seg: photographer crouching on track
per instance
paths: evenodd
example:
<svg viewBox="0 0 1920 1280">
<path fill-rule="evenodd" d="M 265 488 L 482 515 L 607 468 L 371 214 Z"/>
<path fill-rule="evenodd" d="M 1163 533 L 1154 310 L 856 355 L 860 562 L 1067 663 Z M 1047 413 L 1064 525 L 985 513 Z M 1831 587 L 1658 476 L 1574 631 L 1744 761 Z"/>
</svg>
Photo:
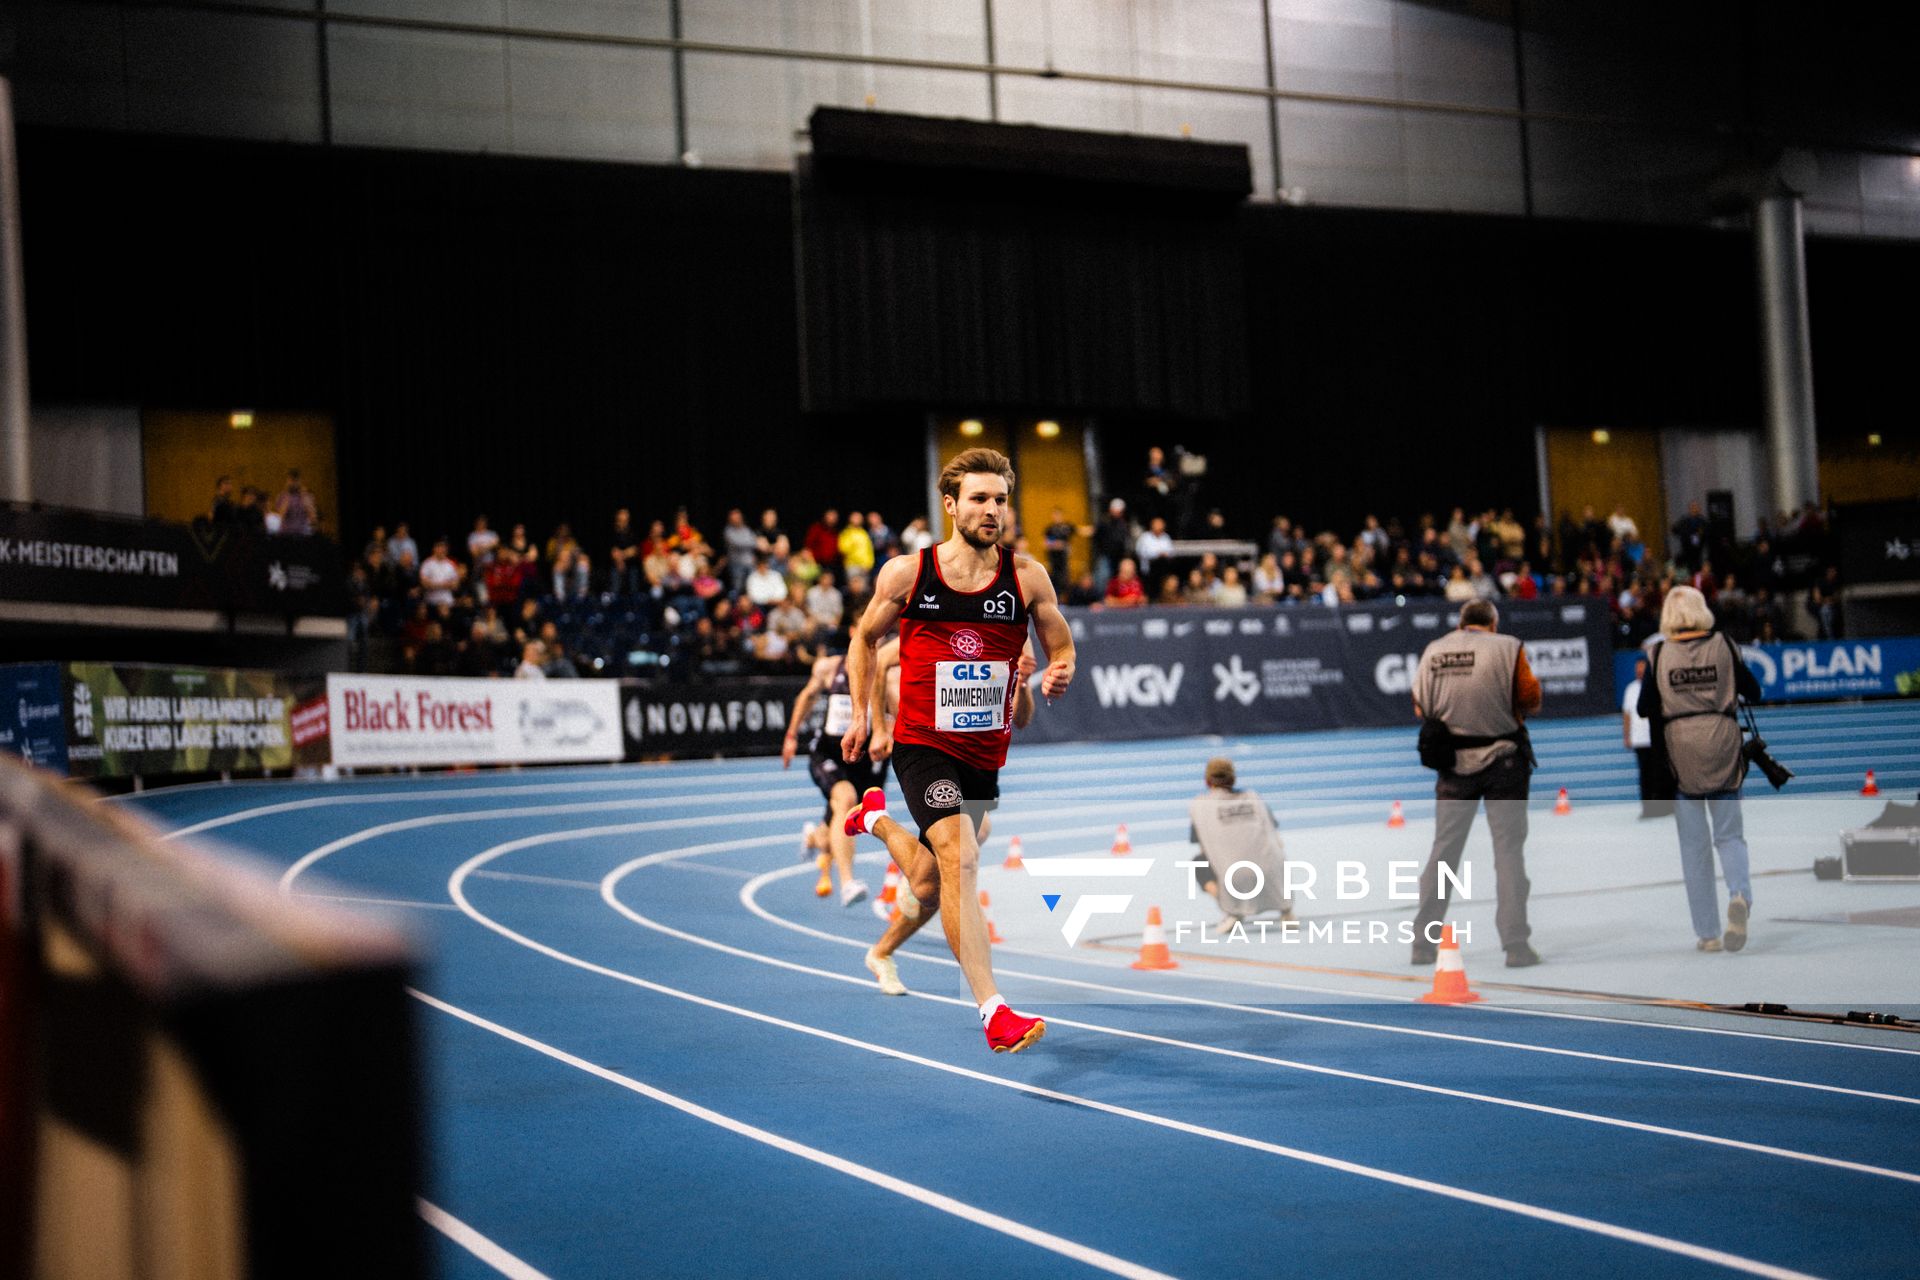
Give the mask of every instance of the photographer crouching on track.
<svg viewBox="0 0 1920 1280">
<path fill-rule="evenodd" d="M 1792 775 L 1769 758 L 1757 733 L 1744 745 L 1738 715 L 1738 699 L 1759 700 L 1761 689 L 1730 637 L 1714 632 L 1714 617 L 1699 589 L 1679 585 L 1669 590 L 1660 615 L 1664 641 L 1652 648 L 1636 711 L 1651 722 L 1656 749 L 1664 752 L 1677 784 L 1675 815 L 1686 889 L 1699 951 L 1739 951 L 1746 945 L 1752 900 L 1748 849 L 1744 839 L 1740 792 L 1750 762 L 1759 764 L 1777 789 Z M 1720 930 L 1714 860 L 1715 850 L 1729 891 L 1726 931 Z"/>
</svg>

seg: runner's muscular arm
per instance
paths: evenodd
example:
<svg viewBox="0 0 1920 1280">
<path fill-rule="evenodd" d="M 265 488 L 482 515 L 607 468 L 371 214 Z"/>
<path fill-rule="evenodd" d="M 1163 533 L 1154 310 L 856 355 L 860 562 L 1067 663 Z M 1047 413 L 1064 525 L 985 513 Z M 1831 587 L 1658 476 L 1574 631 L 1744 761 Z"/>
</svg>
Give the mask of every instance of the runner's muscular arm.
<svg viewBox="0 0 1920 1280">
<path fill-rule="evenodd" d="M 909 599 L 918 565 L 918 556 L 900 556 L 892 559 L 875 575 L 873 594 L 865 613 L 852 629 L 847 664 L 850 691 L 853 703 L 853 722 L 842 742 L 842 758 L 849 762 L 858 761 L 865 753 L 870 732 L 870 701 L 872 697 L 876 647 L 902 614 Z"/>
<path fill-rule="evenodd" d="M 1075 673 L 1076 651 L 1071 628 L 1061 612 L 1051 579 L 1043 568 L 1031 558 L 1023 557 L 1017 565 L 1021 586 L 1033 624 L 1048 659 L 1048 665 L 1041 681 L 1041 693 L 1051 701 L 1066 691 Z"/>
<path fill-rule="evenodd" d="M 1029 678 L 1037 668 L 1031 637 L 1025 644 L 1015 664 L 1014 677 L 1017 682 L 1017 690 L 1012 713 L 1012 727 L 1016 730 L 1023 729 L 1031 722 L 1035 709 Z"/>
<path fill-rule="evenodd" d="M 823 658 L 815 661 L 808 682 L 797 696 L 790 714 L 781 754 L 783 770 L 789 767 L 798 745 L 798 731 L 814 699 L 829 680 L 833 664 L 831 659 Z"/>
<path fill-rule="evenodd" d="M 899 661 L 899 641 L 896 637 L 880 647 L 876 654 L 870 697 L 872 706 L 878 709 L 873 716 L 874 727 L 869 744 L 869 755 L 876 764 L 887 759 L 893 750 L 892 728 L 893 710 L 889 705 L 887 686 L 889 674 Z"/>
</svg>

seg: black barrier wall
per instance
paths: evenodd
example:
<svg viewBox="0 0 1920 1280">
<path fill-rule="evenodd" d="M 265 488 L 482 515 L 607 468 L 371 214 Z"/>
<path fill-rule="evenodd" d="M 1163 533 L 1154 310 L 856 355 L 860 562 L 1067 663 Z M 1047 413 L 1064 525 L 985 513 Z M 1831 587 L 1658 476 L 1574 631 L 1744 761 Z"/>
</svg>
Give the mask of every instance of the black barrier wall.
<svg viewBox="0 0 1920 1280">
<path fill-rule="evenodd" d="M 1077 678 L 1065 696 L 1042 708 L 1020 739 L 1041 742 L 1268 733 L 1414 724 L 1411 682 L 1423 647 L 1454 626 L 1457 609 L 1437 602 L 1430 606 L 1362 605 L 1339 608 L 1066 610 L 1079 651 Z M 1545 694 L 1542 718 L 1602 714 L 1614 711 L 1610 626 L 1606 604 L 1597 599 L 1501 604 L 1500 631 L 1520 637 Z"/>
<path fill-rule="evenodd" d="M 779 753 L 793 702 L 806 681 L 800 677 L 737 680 L 728 682 L 653 683 L 621 681 L 622 717 L 626 754 L 629 761 L 665 757 L 767 755 Z"/>
</svg>

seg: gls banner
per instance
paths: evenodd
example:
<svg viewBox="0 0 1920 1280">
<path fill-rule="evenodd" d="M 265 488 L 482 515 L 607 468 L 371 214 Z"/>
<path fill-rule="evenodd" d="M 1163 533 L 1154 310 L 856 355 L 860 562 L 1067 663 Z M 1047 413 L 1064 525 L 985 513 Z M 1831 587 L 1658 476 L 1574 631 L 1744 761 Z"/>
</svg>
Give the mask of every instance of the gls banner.
<svg viewBox="0 0 1920 1280">
<path fill-rule="evenodd" d="M 496 763 L 549 763 L 620 760 L 623 754 L 620 726 L 620 694 L 616 683 L 606 680 L 509 680 L 466 678 L 423 678 L 333 674 L 327 680 L 327 720 L 334 764 L 354 766 L 415 766 Z"/>
<path fill-rule="evenodd" d="M 1410 692 L 1422 649 L 1454 625 L 1457 608 L 1434 605 L 1321 607 L 1108 611 L 1066 610 L 1078 644 L 1079 675 L 1067 694 L 1040 712 L 1016 740 L 1058 741 L 1295 731 L 1348 727 L 1412 725 Z M 1611 637 L 1606 609 L 1593 601 L 1504 602 L 1500 629 L 1521 639 L 1546 695 L 1543 716 L 1602 714 L 1614 708 L 1606 661 Z"/>
<path fill-rule="evenodd" d="M 1864 697 L 1920 697 L 1920 637 L 1886 637 L 1868 640 L 1810 642 L 1743 646 L 1743 657 L 1760 684 L 1764 702 L 1810 701 Z M 1634 677 L 1635 662 L 1643 655 L 1637 650 L 1615 654 L 1615 677 L 1621 697 Z"/>
</svg>

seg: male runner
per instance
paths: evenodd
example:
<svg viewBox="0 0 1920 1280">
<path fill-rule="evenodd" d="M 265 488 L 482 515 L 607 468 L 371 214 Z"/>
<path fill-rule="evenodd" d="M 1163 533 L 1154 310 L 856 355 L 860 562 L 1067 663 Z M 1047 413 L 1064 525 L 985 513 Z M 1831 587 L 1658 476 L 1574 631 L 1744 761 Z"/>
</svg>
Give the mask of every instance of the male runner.
<svg viewBox="0 0 1920 1280">
<path fill-rule="evenodd" d="M 934 916 L 939 906 L 939 872 L 932 848 L 896 823 L 887 824 L 885 840 L 891 857 L 903 875 L 896 919 L 882 908 L 880 916 L 890 926 L 865 957 L 866 968 L 876 977 L 880 990 L 886 995 L 908 995 L 892 955 Z M 899 678 L 899 640 L 894 638 L 881 647 L 876 656 L 873 701 L 885 710 L 876 720 L 869 746 L 869 757 L 877 762 L 888 759 L 893 749 L 892 728 L 897 715 Z M 1012 719 L 1013 729 L 1023 729 L 1031 720 L 1035 709 L 1029 679 L 1037 668 L 1029 640 L 1015 663 L 1014 676 L 1017 686 Z M 991 819 L 984 809 L 978 813 L 975 824 L 976 844 L 983 846 L 991 830 Z"/>
<path fill-rule="evenodd" d="M 798 694 L 791 712 L 781 754 L 783 770 L 789 767 L 798 747 L 799 728 L 817 696 L 826 695 L 825 713 L 809 744 L 809 774 L 827 801 L 826 831 L 827 851 L 840 873 L 842 906 L 852 906 L 868 897 L 869 887 L 853 875 L 853 834 L 843 826 L 848 813 L 857 807 L 862 791 L 883 788 L 888 765 L 883 758 L 871 762 L 857 758 L 849 762 L 841 760 L 841 738 L 852 725 L 852 698 L 849 691 L 847 662 L 844 656 L 824 655 L 814 662 L 809 682 Z M 815 892 L 824 897 L 831 893 L 831 882 L 823 864 L 821 881 Z"/>
<path fill-rule="evenodd" d="M 947 940 L 973 992 L 991 1049 L 1018 1052 L 1044 1035 L 1044 1021 L 1016 1014 L 1000 997 L 992 972 L 986 928 L 978 903 L 976 819 L 997 803 L 999 768 L 1004 764 L 1017 688 L 1014 671 L 1032 620 L 1050 663 L 1041 678 L 1041 694 L 1051 699 L 1068 688 L 1075 670 L 1074 642 L 1044 567 L 999 546 L 1015 474 L 1005 456 L 991 449 L 969 449 L 943 467 L 938 486 L 954 531 L 946 541 L 915 556 L 895 557 L 875 577 L 872 601 L 854 631 L 848 662 L 853 721 L 841 744 L 843 758 L 857 761 L 867 750 L 875 646 L 897 620 L 901 633 L 901 706 L 891 763 L 921 837 L 933 850 L 939 878 L 938 899 Z M 883 794 L 869 790 L 846 826 L 893 843 Z"/>
</svg>

